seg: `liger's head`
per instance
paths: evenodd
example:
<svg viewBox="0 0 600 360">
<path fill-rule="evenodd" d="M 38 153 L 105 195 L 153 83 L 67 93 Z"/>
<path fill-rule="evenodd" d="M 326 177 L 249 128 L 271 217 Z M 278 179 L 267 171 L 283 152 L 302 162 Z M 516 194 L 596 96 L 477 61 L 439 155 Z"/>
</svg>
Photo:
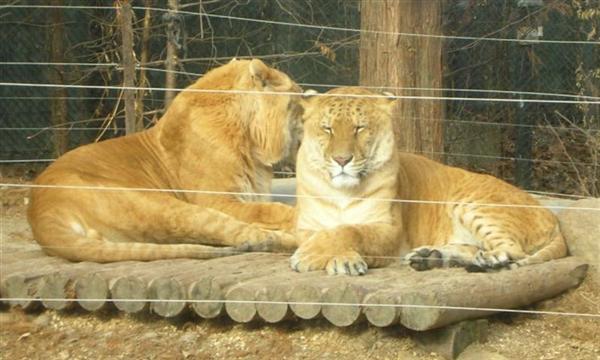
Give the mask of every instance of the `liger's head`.
<svg viewBox="0 0 600 360">
<path fill-rule="evenodd" d="M 326 96 L 313 96 L 303 101 L 304 113 L 304 132 L 302 148 L 306 151 L 309 166 L 327 173 L 333 186 L 337 188 L 348 188 L 358 186 L 362 179 L 378 169 L 392 158 L 395 149 L 392 119 L 392 112 L 395 101 L 391 95 L 378 93 L 356 87 L 345 87 L 328 91 Z"/>
</svg>

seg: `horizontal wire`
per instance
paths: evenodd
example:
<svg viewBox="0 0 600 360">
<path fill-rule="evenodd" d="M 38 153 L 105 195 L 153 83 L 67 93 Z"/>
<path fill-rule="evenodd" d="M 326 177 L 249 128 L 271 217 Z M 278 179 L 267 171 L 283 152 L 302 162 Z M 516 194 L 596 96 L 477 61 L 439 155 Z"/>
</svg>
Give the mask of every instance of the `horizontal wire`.
<svg viewBox="0 0 600 360">
<path fill-rule="evenodd" d="M 171 88 L 149 87 L 123 86 L 76 85 L 68 84 L 33 83 L 11 82 L 0 82 L 0 86 L 15 87 L 67 88 L 92 89 L 129 90 L 164 91 L 174 91 L 198 93 L 225 94 L 269 95 L 282 96 L 298 96 L 302 93 L 290 92 L 262 91 L 250 90 L 232 90 L 210 89 L 186 88 Z M 388 95 L 341 94 L 318 93 L 310 96 L 331 97 L 355 98 L 392 99 L 431 100 L 466 101 L 483 102 L 524 103 L 541 103 L 564 104 L 600 104 L 600 101 L 581 101 L 546 99 L 528 99 L 491 98 L 469 97 L 430 96 Z"/>
<path fill-rule="evenodd" d="M 0 160 L 0 163 L 32 163 L 41 162 L 39 163 L 48 162 L 52 162 L 56 161 L 56 159 L 52 159 L 48 158 L 49 159 L 12 159 Z"/>
<path fill-rule="evenodd" d="M 49 130 L 47 131 L 56 130 L 71 130 L 84 131 L 93 130 L 97 131 L 100 130 L 104 130 L 107 128 L 99 127 L 88 127 L 90 128 L 84 127 L 28 127 L 16 128 L 10 127 L 6 128 L 4 127 L 0 127 L 0 131 L 21 131 L 44 130 Z M 125 130 L 125 128 L 114 128 L 109 126 L 107 130 Z"/>
<path fill-rule="evenodd" d="M 590 198 L 587 196 L 572 194 L 568 194 L 553 192 L 534 190 L 523 190 L 529 193 L 539 195 L 552 196 L 567 197 L 581 199 L 585 199 Z M 27 159 L 25 160 L 0 160 L 0 163 L 26 163 L 47 162 L 53 162 L 57 159 Z M 273 174 L 286 175 L 295 175 L 298 173 L 291 171 L 273 171 Z"/>
<path fill-rule="evenodd" d="M 540 195 L 555 196 L 567 197 L 581 199 L 585 199 L 589 198 L 588 196 L 569 194 L 560 193 L 534 190 L 523 190 L 528 193 Z M 0 163 L 25 163 L 48 162 L 53 162 L 57 159 L 27 159 L 25 160 L 5 160 L 7 161 L 0 160 Z M 273 171 L 273 174 L 286 175 L 296 175 L 297 173 L 293 171 Z"/>
<path fill-rule="evenodd" d="M 588 132 L 593 133 L 600 132 L 600 129 L 584 129 L 558 126 L 538 125 L 515 124 L 507 123 L 484 122 L 480 121 L 457 120 L 451 119 L 439 119 L 417 118 L 415 116 L 414 120 L 418 120 L 453 123 L 463 123 L 468 124 L 496 126 L 517 127 L 522 127 L 538 129 L 554 129 L 558 131 L 573 131 L 586 133 Z M 0 131 L 22 131 L 45 130 L 102 130 L 105 128 L 83 127 L 65 127 L 45 126 L 43 127 L 0 127 Z M 100 121 L 100 119 L 92 119 L 92 121 Z M 119 130 L 123 130 L 126 128 L 115 128 Z M 532 161 L 536 161 L 539 159 L 532 159 Z M 122 119 L 122 116 L 118 117 Z M 114 129 L 112 126 L 110 129 Z"/>
<path fill-rule="evenodd" d="M 486 126 L 507 127 L 518 127 L 536 129 L 553 129 L 557 131 L 565 131 L 580 132 L 586 134 L 600 132 L 600 129 L 591 129 L 572 127 L 546 125 L 516 124 L 511 123 L 489 122 L 473 120 L 446 119 L 440 118 L 412 117 L 402 117 L 401 119 L 415 120 L 437 122 L 455 123 Z M 38 127 L 0 127 L 0 130 L 7 131 L 36 130 L 49 130 L 58 129 L 55 124 L 50 126 Z M 90 128 L 64 128 L 66 129 L 77 130 L 82 129 L 80 130 L 92 129 Z M 93 121 L 99 121 L 105 119 L 87 119 Z M 72 97 L 68 99 L 80 99 L 77 97 Z"/>
<path fill-rule="evenodd" d="M 469 124 L 482 125 L 497 126 L 516 127 L 536 129 L 554 129 L 560 131 L 576 131 L 584 133 L 591 132 L 600 132 L 600 129 L 590 129 L 574 127 L 554 126 L 550 125 L 530 124 L 517 124 L 511 123 L 491 122 L 472 120 L 448 119 L 422 118 L 424 117 L 413 117 L 412 120 L 419 120 L 432 121 L 447 122 Z M 410 119 L 410 117 L 402 117 L 405 119 Z"/>
<path fill-rule="evenodd" d="M 196 253 L 209 254 L 216 254 L 220 253 L 231 256 L 241 255 L 250 253 L 255 254 L 279 255 L 290 256 L 295 254 L 292 252 L 270 251 L 271 252 L 257 251 L 236 250 L 236 247 L 220 247 L 209 244 L 189 243 L 167 243 L 133 242 L 139 244 L 168 245 L 190 245 L 211 246 L 215 249 L 196 251 Z M 448 261 L 448 259 L 440 258 L 435 258 L 419 256 L 414 252 L 415 248 L 403 255 L 372 255 L 360 254 L 360 257 L 365 259 L 386 260 L 393 260 L 395 264 L 400 264 L 404 265 L 409 264 L 415 260 L 426 260 L 429 262 L 437 262 L 442 263 Z M 59 246 L 51 245 L 45 245 L 37 244 L 41 250 L 48 249 L 52 250 L 69 249 L 95 249 L 100 250 L 104 247 L 101 245 L 96 246 L 72 245 L 63 245 Z M 333 257 L 343 255 L 340 253 L 322 253 L 312 256 L 320 258 L 327 257 Z M 503 264 L 508 265 L 518 263 L 518 260 L 510 260 Z M 16 254 L 12 252 L 6 254 L 0 248 L 0 255 L 5 255 Z M 506 268 L 490 270 L 494 271 L 503 270 L 509 270 Z M 129 249 L 119 249 L 123 252 L 129 251 Z M 472 246 L 482 250 L 480 246 L 472 245 Z M 410 259 L 406 255 L 411 254 Z M 163 252 L 168 253 L 168 249 Z M 431 249 L 435 249 L 434 245 Z M 459 268 L 465 266 L 457 266 Z M 447 266 L 449 269 L 451 266 Z"/>
<path fill-rule="evenodd" d="M 411 117 L 403 117 L 400 119 L 418 120 L 425 121 L 440 122 L 453 123 L 470 124 L 487 126 L 508 127 L 518 127 L 536 129 L 553 129 L 557 131 L 566 131 L 581 132 L 585 134 L 600 132 L 600 129 L 589 129 L 573 127 L 555 126 L 549 125 L 515 124 L 511 123 L 489 122 L 473 120 L 446 119 L 440 118 Z M 45 130 L 62 129 L 55 126 L 67 125 L 70 123 L 63 123 L 60 125 L 55 125 L 40 127 L 0 127 L 0 130 L 5 131 L 39 130 Z M 82 130 L 93 129 L 91 128 L 65 128 L 63 129 L 76 130 Z M 98 118 L 96 119 L 89 119 L 84 121 L 103 121 L 105 118 Z M 67 99 L 80 99 L 77 97 L 68 97 Z M 16 97 L 19 99 L 28 99 L 28 97 Z M 105 98 L 108 99 L 119 99 L 117 98 Z M 101 130 L 105 128 L 97 128 Z M 121 118 L 124 116 L 117 116 Z"/>
<path fill-rule="evenodd" d="M 253 304 L 292 305 L 338 306 L 381 307 L 410 308 L 438 309 L 447 310 L 457 310 L 516 313 L 536 315 L 567 316 L 595 318 L 600 318 L 600 314 L 590 313 L 567 312 L 502 308 L 476 307 L 436 305 L 412 304 L 400 304 L 362 303 L 334 302 L 313 302 L 291 301 L 248 300 L 210 299 L 174 299 L 142 298 L 136 299 L 102 298 L 93 299 L 91 298 L 82 299 L 70 298 L 31 298 L 9 297 L 1 297 L 0 301 L 5 302 L 30 302 L 28 301 L 43 302 L 57 301 L 66 302 L 138 302 L 161 303 L 208 303 Z"/>
<path fill-rule="evenodd" d="M 72 121 L 57 124 L 44 127 L 34 128 L 36 127 L 22 128 L 8 127 L 0 128 L 0 130 L 11 131 L 16 131 L 24 129 L 37 130 L 39 131 L 32 135 L 30 135 L 26 138 L 28 139 L 32 138 L 38 135 L 44 131 L 49 131 L 63 128 L 67 130 L 72 128 L 64 126 L 70 126 L 70 125 L 104 121 L 108 119 L 117 119 L 124 118 L 126 115 L 116 115 L 112 116 L 108 116 L 100 118 L 94 118 L 82 120 Z M 125 128 L 113 127 L 108 125 L 104 128 L 96 128 L 103 131 L 106 127 L 109 130 L 122 130 Z M 147 115 L 159 113 L 161 110 L 144 111 L 143 115 Z M 79 128 L 82 129 L 94 129 L 92 128 Z"/>
<path fill-rule="evenodd" d="M 507 94 L 517 95 L 518 94 L 540 96 L 550 96 L 587 99 L 594 100 L 600 99 L 600 97 L 594 96 L 570 94 L 558 93 L 537 92 L 525 91 L 500 90 L 490 89 L 474 89 L 452 88 L 442 88 L 420 87 L 408 87 L 386 86 L 372 86 L 358 85 L 359 87 L 369 89 L 378 89 L 401 90 L 426 91 L 445 91 L 468 92 L 494 93 Z M 319 84 L 315 83 L 298 83 L 299 85 L 306 86 L 322 87 L 333 88 L 349 86 L 354 86 L 352 85 Z"/>
<path fill-rule="evenodd" d="M 488 155 L 478 154 L 456 153 L 443 152 L 429 151 L 415 151 L 415 153 L 450 156 L 457 157 L 465 157 L 478 158 L 489 159 L 508 160 L 517 161 L 534 162 L 556 164 L 570 165 L 585 166 L 598 166 L 598 164 L 581 162 L 540 159 L 523 158 L 502 156 Z"/>
<path fill-rule="evenodd" d="M 192 245 L 213 246 L 215 249 L 198 251 L 197 253 L 207 254 L 218 253 L 223 253 L 232 255 L 239 255 L 251 253 L 254 254 L 266 254 L 292 256 L 294 254 L 290 252 L 281 252 L 277 251 L 267 252 L 238 250 L 234 247 L 229 249 L 226 247 L 220 247 L 209 244 L 189 243 L 154 243 L 134 242 L 137 244 L 147 244 L 170 245 Z M 69 245 L 63 245 L 59 246 L 51 245 L 44 245 L 38 244 L 40 249 L 48 249 L 52 250 L 63 249 L 103 249 L 102 245 L 95 246 Z M 396 263 L 406 263 L 410 262 L 404 256 L 382 255 L 367 255 L 361 254 L 361 258 L 374 259 L 379 259 L 396 260 Z M 426 258 L 418 256 L 411 256 L 411 259 L 419 260 L 438 261 L 442 262 L 446 259 L 438 259 Z M 317 255 L 320 257 L 331 257 L 340 255 L 340 253 L 325 253 Z M 121 249 L 122 252 L 129 251 L 129 249 Z M 4 253 L 0 248 L 0 254 Z M 10 255 L 12 252 L 4 255 Z M 165 253 L 170 251 L 166 250 Z M 513 263 L 514 261 L 509 262 Z"/>
<path fill-rule="evenodd" d="M 479 93 L 494 93 L 518 95 L 516 94 L 539 96 L 550 96 L 594 100 L 600 100 L 600 97 L 595 96 L 571 94 L 557 93 L 522 91 L 503 90 L 483 89 L 442 88 L 420 87 L 377 86 L 358 85 L 362 88 L 372 89 L 406 90 L 419 91 L 447 91 Z M 171 70 L 147 67 L 136 65 L 136 69 L 141 70 L 180 74 L 196 76 L 202 76 L 205 74 L 199 73 Z M 88 63 L 42 63 L 30 62 L 26 63 L 18 62 L 4 63 L 0 62 L 1 64 L 46 65 L 86 65 L 90 66 L 103 65 L 119 65 L 117 64 L 108 64 L 100 63 L 96 64 Z M 297 83 L 302 86 L 332 88 L 350 86 L 354 85 L 309 83 Z M 262 56 L 258 55 L 254 57 L 260 58 Z M 116 70 L 122 70 L 121 66 Z"/>
<path fill-rule="evenodd" d="M 423 154 L 439 155 L 457 157 L 478 158 L 494 160 L 503 160 L 520 161 L 536 163 L 556 164 L 563 165 L 590 166 L 588 167 L 598 166 L 598 164 L 592 163 L 570 161 L 566 161 L 542 159 L 524 158 L 478 154 L 458 153 L 442 152 L 432 151 L 416 150 L 411 153 Z M 0 159 L 0 163 L 20 162 L 20 159 Z M 23 159 L 22 162 L 36 162 L 36 159 Z M 57 159 L 41 159 L 41 162 L 52 161 Z M 48 128 L 48 130 L 52 130 L 56 128 Z M 4 130 L 1 127 L 0 130 Z"/>
<path fill-rule="evenodd" d="M 183 189 L 169 189 L 126 187 L 71 185 L 53 185 L 31 184 L 5 183 L 0 183 L 0 187 L 15 188 L 63 189 L 78 190 L 119 191 L 161 192 L 168 193 L 185 193 L 215 195 L 254 196 L 259 196 L 279 198 L 304 198 L 309 199 L 348 200 L 365 200 L 379 202 L 408 203 L 419 204 L 442 205 L 474 205 L 487 207 L 514 208 L 561 209 L 582 210 L 589 211 L 600 212 L 600 208 L 588 207 L 576 207 L 557 205 L 550 205 L 546 206 L 542 205 L 512 204 L 454 201 L 430 200 L 419 200 L 380 198 L 352 197 L 334 196 L 319 196 L 288 194 L 240 192 L 201 190 Z"/>
<path fill-rule="evenodd" d="M 5 62 L 0 62 L 0 65 L 9 66 L 34 66 L 38 65 L 49 66 L 91 66 L 95 67 L 99 66 L 114 67 L 121 64 L 115 63 L 91 63 L 69 62 L 35 62 L 13 61 L 7 61 Z"/>
<path fill-rule="evenodd" d="M 585 199 L 590 198 L 587 196 L 571 194 L 567 194 L 552 192 L 544 191 L 530 190 L 526 190 L 526 192 L 536 195 L 545 196 L 558 196 L 574 198 L 579 199 Z"/>
<path fill-rule="evenodd" d="M 303 51 L 299 52 L 288 52 L 268 54 L 239 55 L 231 56 L 215 56 L 195 58 L 194 57 L 188 58 L 184 58 L 178 59 L 180 63 L 184 64 L 190 62 L 194 62 L 207 61 L 214 62 L 226 60 L 229 60 L 233 58 L 242 59 L 252 59 L 256 58 L 263 59 L 278 59 L 280 58 L 285 59 L 296 58 L 305 56 L 318 55 L 323 54 L 319 51 Z M 146 65 L 153 65 L 164 64 L 166 60 L 147 61 Z"/>
<path fill-rule="evenodd" d="M 185 75 L 202 76 L 202 74 L 199 74 L 182 71 L 153 68 L 148 67 L 136 66 L 136 69 L 140 70 L 151 71 L 180 74 Z"/>
<path fill-rule="evenodd" d="M 559 40 L 545 40 L 501 38 L 491 37 L 484 37 L 462 36 L 431 34 L 399 32 L 382 31 L 319 25 L 295 23 L 234 16 L 228 15 L 212 14 L 201 11 L 196 12 L 150 7 L 131 6 L 134 10 L 144 10 L 148 9 L 152 11 L 171 13 L 175 13 L 198 16 L 204 16 L 208 18 L 214 18 L 277 25 L 323 30 L 339 31 L 359 33 L 398 36 L 461 40 L 480 41 L 507 42 L 511 42 L 537 44 L 559 44 L 600 45 L 600 41 Z M 23 8 L 46 9 L 50 8 L 59 9 L 94 9 L 117 10 L 119 7 L 105 6 L 67 5 L 5 5 L 0 8 Z"/>
<path fill-rule="evenodd" d="M 7 96 L 3 97 L 0 97 L 0 100 L 46 100 L 46 99 L 51 100 L 68 100 L 72 99 L 81 100 L 118 100 L 118 97 L 103 97 L 99 96 L 95 97 L 83 96 L 60 96 L 56 97 L 50 96 Z"/>
<path fill-rule="evenodd" d="M 385 35 L 415 37 L 421 37 L 443 39 L 484 41 L 507 42 L 529 43 L 536 44 L 544 43 L 549 44 L 568 44 L 591 45 L 600 45 L 600 41 L 557 40 L 525 39 L 498 38 L 490 37 L 479 37 L 465 36 L 443 35 L 416 33 L 398 32 L 371 30 L 318 25 L 294 23 L 243 17 L 239 17 L 227 15 L 212 14 L 201 12 L 197 13 L 186 11 L 178 11 L 181 13 L 195 15 L 200 15 L 208 17 L 223 19 L 280 25 L 295 27 L 301 27 L 322 30 L 343 31 L 368 34 Z M 168 9 L 150 8 L 152 10 L 157 11 L 168 12 Z M 143 7 L 131 7 L 135 9 L 146 9 Z"/>
<path fill-rule="evenodd" d="M 0 164 L 5 163 L 34 163 L 49 162 L 53 162 L 57 160 L 55 159 L 25 159 L 21 160 L 17 159 L 10 159 L 6 160 L 0 160 Z M 295 175 L 295 172 L 285 171 L 274 171 L 271 173 L 275 174 L 284 175 Z M 97 130 L 104 130 L 104 128 L 97 128 Z M 119 128 L 119 130 L 124 130 L 124 128 Z"/>
</svg>

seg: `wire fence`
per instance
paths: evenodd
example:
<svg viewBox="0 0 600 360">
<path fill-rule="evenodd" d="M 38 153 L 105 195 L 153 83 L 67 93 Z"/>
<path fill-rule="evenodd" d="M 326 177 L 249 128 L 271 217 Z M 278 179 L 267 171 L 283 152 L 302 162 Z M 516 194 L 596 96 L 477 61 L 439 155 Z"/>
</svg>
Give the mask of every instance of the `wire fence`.
<svg viewBox="0 0 600 360">
<path fill-rule="evenodd" d="M 302 86 L 325 90 L 333 87 L 358 84 L 359 42 L 361 35 L 359 1 L 325 0 L 281 0 L 276 7 L 266 0 L 245 4 L 238 1 L 202 2 L 180 1 L 180 11 L 165 8 L 133 6 L 137 86 L 123 87 L 123 68 L 116 7 L 69 0 L 64 6 L 48 6 L 18 1 L 0 8 L 1 59 L 0 64 L 0 166 L 17 163 L 51 163 L 56 155 L 57 130 L 67 139 L 69 149 L 82 144 L 125 134 L 122 90 L 133 90 L 143 95 L 140 112 L 144 127 L 153 126 L 165 108 L 164 92 L 179 91 L 209 69 L 233 58 L 257 57 L 265 59 L 294 78 Z M 592 30 L 600 21 L 600 16 L 584 17 L 585 10 L 568 1 L 547 1 L 543 8 L 522 10 L 503 1 L 472 7 L 463 2 L 453 2 L 444 13 L 444 34 L 392 33 L 396 36 L 438 38 L 444 39 L 443 88 L 379 87 L 397 92 L 395 97 L 404 101 L 436 100 L 444 102 L 446 116 L 442 118 L 413 117 L 414 122 L 437 121 L 444 123 L 444 150 L 426 154 L 441 155 L 445 162 L 489 173 L 515 183 L 515 163 L 528 162 L 529 189 L 554 194 L 581 196 L 600 196 L 600 42 Z M 219 195 L 225 192 L 182 189 L 109 188 L 60 186 L 71 190 L 188 192 Z M 459 307 L 463 309 L 590 317 L 597 318 L 599 314 Z M 52 55 L 53 33 L 63 26 L 64 54 Z M 175 68 L 167 69 L 165 46 L 169 42 L 177 48 L 178 60 Z M 60 121 L 53 121 L 60 100 L 67 106 Z M 143 21 L 149 15 L 150 34 L 145 40 Z M 59 24 L 46 15 L 49 9 L 63 18 Z M 529 205 L 502 204 L 479 204 L 484 206 L 537 207 Z M 175 75 L 175 87 L 166 86 L 168 74 Z M 519 141 L 529 142 L 527 152 L 518 151 Z M 37 187 L 33 185 L 5 183 L 1 187 Z M 282 175 L 294 175 L 289 166 L 276 171 Z M 376 199 L 380 201 L 412 202 L 404 199 Z M 577 210 L 596 212 L 597 208 L 581 207 Z M 430 201 L 431 204 L 450 204 L 446 201 Z M 249 195 L 227 191 L 226 195 Z M 5 298 L 0 301 L 12 301 L 20 299 Z M 366 305 L 340 303 L 335 305 Z"/>
<path fill-rule="evenodd" d="M 442 121 L 444 130 L 444 150 L 425 155 L 440 156 L 448 163 L 488 173 L 533 190 L 592 196 L 599 195 L 598 153 L 600 125 L 599 114 L 599 41 L 592 31 L 598 20 L 577 2 L 548 1 L 541 7 L 525 8 L 501 2 L 472 7 L 464 2 L 449 3 L 443 13 L 443 34 L 394 32 L 394 36 L 444 39 L 443 88 L 386 87 L 405 101 L 432 99 L 445 102 L 444 119 L 414 118 L 415 122 Z M 8 160 L 56 157 L 57 133 L 66 138 L 66 148 L 124 134 L 123 63 L 120 47 L 118 8 L 104 3 L 69 1 L 59 7 L 16 0 L 3 8 L 0 26 L 5 40 L 1 58 L 0 113 L 2 117 L 0 158 Z M 235 1 L 207 2 L 179 1 L 179 10 L 162 7 L 153 2 L 132 4 L 137 79 L 145 128 L 157 121 L 164 106 L 166 77 L 174 74 L 177 91 L 183 88 L 209 69 L 233 58 L 263 58 L 290 75 L 302 86 L 324 91 L 332 87 L 358 84 L 360 36 L 369 31 L 360 27 L 359 1 L 285 1 L 274 3 L 259 1 L 245 4 Z M 59 27 L 53 18 L 62 19 L 64 55 L 52 54 L 52 35 Z M 167 68 L 165 47 L 170 43 L 175 46 L 178 60 L 176 66 Z M 63 120 L 52 123 L 53 109 L 61 100 L 67 104 Z M 526 182 L 516 176 L 516 164 L 526 162 Z M 58 78 L 65 88 L 52 87 Z M 291 171 L 292 164 L 277 170 Z M 144 38 L 145 25 L 150 34 Z"/>
</svg>

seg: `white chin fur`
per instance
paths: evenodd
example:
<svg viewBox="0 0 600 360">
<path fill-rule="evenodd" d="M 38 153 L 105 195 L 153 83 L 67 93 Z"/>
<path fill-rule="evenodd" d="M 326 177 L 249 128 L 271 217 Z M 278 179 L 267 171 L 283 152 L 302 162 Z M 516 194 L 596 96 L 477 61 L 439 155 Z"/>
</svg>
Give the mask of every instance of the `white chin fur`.
<svg viewBox="0 0 600 360">
<path fill-rule="evenodd" d="M 332 185 L 336 188 L 351 188 L 357 186 L 360 182 L 359 178 L 345 174 L 341 174 L 336 176 L 331 179 Z"/>
</svg>

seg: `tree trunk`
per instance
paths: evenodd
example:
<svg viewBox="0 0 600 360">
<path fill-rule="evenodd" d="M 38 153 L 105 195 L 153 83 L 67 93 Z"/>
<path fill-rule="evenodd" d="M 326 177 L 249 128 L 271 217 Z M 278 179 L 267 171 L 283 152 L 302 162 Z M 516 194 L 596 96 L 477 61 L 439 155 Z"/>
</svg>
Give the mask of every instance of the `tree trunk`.
<svg viewBox="0 0 600 360">
<path fill-rule="evenodd" d="M 131 88 L 135 87 L 135 61 L 133 45 L 133 29 L 132 24 L 133 12 L 129 0 L 123 0 L 121 4 L 119 13 L 120 19 L 122 46 L 123 82 L 123 86 L 130 89 L 124 89 L 125 119 L 126 134 L 131 134 L 141 130 L 142 126 L 136 121 L 135 100 L 135 95 L 136 91 Z"/>
<path fill-rule="evenodd" d="M 153 0 L 145 0 L 144 7 L 146 8 L 144 17 L 142 34 L 141 45 L 140 65 L 141 65 L 138 85 L 140 88 L 149 87 L 146 74 L 146 64 L 148 63 L 149 55 L 149 44 L 151 20 L 152 11 L 150 9 L 153 5 Z M 145 90 L 141 89 L 137 90 L 136 105 L 136 116 L 137 122 L 142 128 L 144 124 L 143 120 L 144 118 L 144 104 Z"/>
<path fill-rule="evenodd" d="M 177 85 L 175 71 L 178 60 L 177 52 L 178 46 L 178 37 L 180 29 L 178 28 L 180 24 L 177 21 L 177 11 L 179 7 L 179 0 L 168 0 L 169 11 L 167 18 L 167 42 L 166 46 L 167 50 L 167 56 L 165 64 L 166 71 L 165 86 L 168 89 L 175 89 Z M 165 101 L 164 108 L 167 109 L 176 94 L 176 90 L 165 90 Z"/>
<path fill-rule="evenodd" d="M 66 87 L 57 87 L 51 91 L 53 98 L 51 102 L 51 117 L 52 125 L 56 127 L 53 131 L 52 140 L 54 147 L 54 156 L 58 157 L 67 151 L 68 145 L 68 131 L 63 129 L 68 121 L 68 114 L 67 101 L 68 93 Z M 54 8 L 50 10 L 50 16 L 52 23 L 52 27 L 50 27 L 50 45 L 51 43 L 50 55 L 52 63 L 65 63 L 64 34 L 64 26 L 63 9 L 58 8 Z M 55 65 L 50 70 L 49 77 L 50 82 L 56 84 L 65 84 L 65 74 L 63 65 Z M 53 0 L 50 5 L 60 5 L 63 3 L 59 0 Z"/>
<path fill-rule="evenodd" d="M 390 87 L 386 89 L 400 96 L 442 96 L 442 90 L 430 91 L 405 88 L 441 88 L 442 80 L 442 39 L 422 36 L 409 36 L 389 33 L 441 34 L 442 12 L 443 0 L 433 1 L 412 0 L 398 1 L 361 0 L 361 26 L 362 30 L 360 46 L 360 84 L 364 86 Z M 396 108 L 395 123 L 395 132 L 399 149 L 403 151 L 422 153 L 431 158 L 440 159 L 443 148 L 443 130 L 441 121 L 444 117 L 444 102 L 440 100 L 420 100 L 400 99 Z"/>
</svg>

